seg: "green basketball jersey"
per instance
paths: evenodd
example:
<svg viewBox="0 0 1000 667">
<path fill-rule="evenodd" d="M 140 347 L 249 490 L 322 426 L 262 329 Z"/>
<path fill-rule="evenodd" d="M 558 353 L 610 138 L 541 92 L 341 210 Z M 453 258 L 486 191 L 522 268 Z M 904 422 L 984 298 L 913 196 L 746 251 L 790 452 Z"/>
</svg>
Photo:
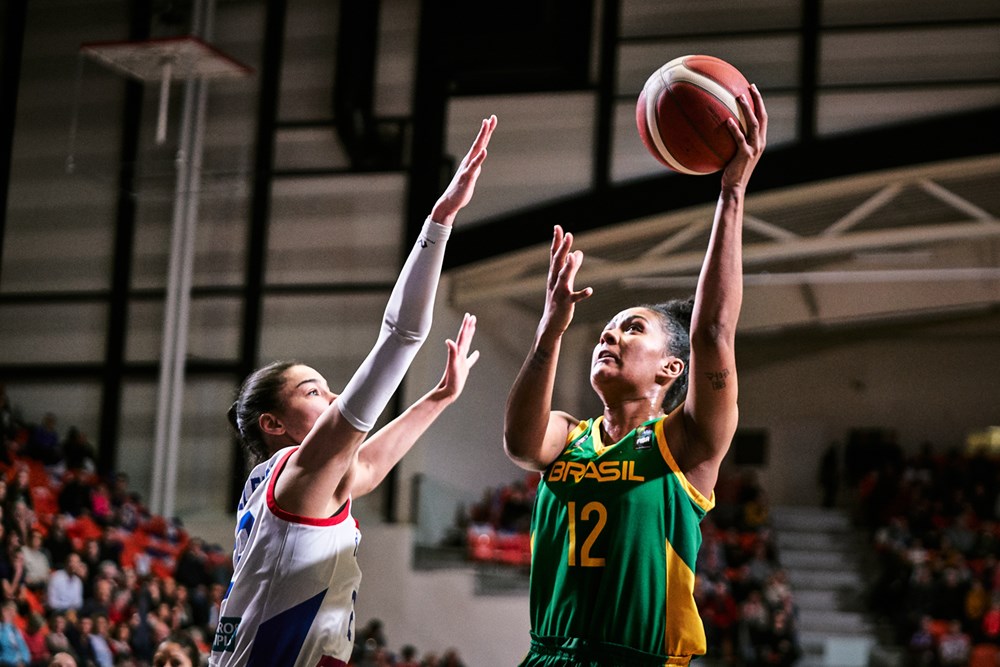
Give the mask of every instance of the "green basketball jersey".
<svg viewBox="0 0 1000 667">
<path fill-rule="evenodd" d="M 532 634 L 542 644 L 546 639 L 575 638 L 591 646 L 625 647 L 663 658 L 662 663 L 684 664 L 690 656 L 706 653 L 705 632 L 693 598 L 695 561 L 701 542 L 700 521 L 714 505 L 714 496 L 706 498 L 686 480 L 671 455 L 663 431 L 664 417 L 647 422 L 615 444 L 603 444 L 599 418 L 581 422 L 569 436 L 567 448 L 544 473 L 538 489 L 532 520 L 532 556 L 530 590 Z"/>
</svg>

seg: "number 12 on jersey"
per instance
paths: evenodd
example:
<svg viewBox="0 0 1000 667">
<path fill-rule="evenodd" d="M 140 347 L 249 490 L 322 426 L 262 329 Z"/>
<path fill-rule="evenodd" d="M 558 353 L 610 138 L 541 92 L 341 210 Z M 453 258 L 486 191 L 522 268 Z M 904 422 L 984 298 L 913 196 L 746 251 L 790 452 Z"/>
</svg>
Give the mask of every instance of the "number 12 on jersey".
<svg viewBox="0 0 1000 667">
<path fill-rule="evenodd" d="M 568 566 L 573 567 L 578 566 L 585 567 L 605 567 L 605 558 L 591 556 L 591 551 L 595 542 L 607 523 L 607 509 L 601 502 L 592 501 L 584 505 L 578 519 L 576 502 L 571 501 L 567 503 L 568 521 L 568 535 L 569 543 Z M 577 544 L 578 524 L 586 530 L 585 526 L 589 526 L 589 531 L 583 541 L 578 560 L 577 553 Z"/>
</svg>

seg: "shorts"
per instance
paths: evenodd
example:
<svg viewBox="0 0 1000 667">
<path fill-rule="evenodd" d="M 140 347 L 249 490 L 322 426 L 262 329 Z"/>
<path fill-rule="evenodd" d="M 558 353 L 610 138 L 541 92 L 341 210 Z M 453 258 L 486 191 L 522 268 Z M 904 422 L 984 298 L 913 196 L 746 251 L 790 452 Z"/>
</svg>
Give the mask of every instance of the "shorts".
<svg viewBox="0 0 1000 667">
<path fill-rule="evenodd" d="M 518 667 L 645 667 L 684 666 L 689 664 L 692 656 L 667 656 L 648 653 L 627 647 L 604 642 L 591 642 L 580 638 L 538 637 L 533 635 L 528 653 Z"/>
</svg>

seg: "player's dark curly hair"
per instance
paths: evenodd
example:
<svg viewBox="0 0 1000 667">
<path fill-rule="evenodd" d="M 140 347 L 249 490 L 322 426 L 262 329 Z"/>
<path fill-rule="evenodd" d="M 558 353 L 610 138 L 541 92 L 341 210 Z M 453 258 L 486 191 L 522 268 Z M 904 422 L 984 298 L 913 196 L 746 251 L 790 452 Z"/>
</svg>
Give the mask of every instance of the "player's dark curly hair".
<svg viewBox="0 0 1000 667">
<path fill-rule="evenodd" d="M 667 352 L 680 359 L 684 362 L 684 369 L 681 375 L 676 378 L 664 397 L 663 406 L 664 411 L 668 413 L 678 406 L 686 397 L 689 376 L 688 371 L 690 352 L 690 329 L 694 300 L 694 296 L 684 299 L 673 299 L 663 303 L 641 306 L 657 314 L 664 332 L 667 338 Z"/>
<path fill-rule="evenodd" d="M 279 408 L 281 400 L 281 391 L 284 385 L 286 370 L 300 363 L 295 361 L 275 361 L 253 372 L 242 383 L 237 394 L 237 398 L 229 409 L 227 415 L 230 423 L 239 437 L 251 467 L 268 459 L 270 454 L 259 425 L 259 419 L 262 414 L 275 411 Z"/>
</svg>

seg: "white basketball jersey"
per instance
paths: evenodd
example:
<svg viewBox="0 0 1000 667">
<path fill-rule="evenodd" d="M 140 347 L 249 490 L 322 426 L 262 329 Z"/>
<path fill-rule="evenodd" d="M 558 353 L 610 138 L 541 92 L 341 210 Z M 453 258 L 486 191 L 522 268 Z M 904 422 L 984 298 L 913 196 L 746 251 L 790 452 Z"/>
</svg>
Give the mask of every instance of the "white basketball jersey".
<svg viewBox="0 0 1000 667">
<path fill-rule="evenodd" d="M 275 481 L 295 446 L 278 451 L 272 458 L 252 469 L 238 507 L 233 578 L 221 607 L 220 619 L 213 642 L 210 663 L 213 667 L 342 667 L 349 661 L 353 646 L 354 605 L 361 576 L 356 556 L 361 534 L 351 512 L 351 500 L 334 515 L 324 519 L 303 517 L 283 511 L 274 500 Z"/>
</svg>

